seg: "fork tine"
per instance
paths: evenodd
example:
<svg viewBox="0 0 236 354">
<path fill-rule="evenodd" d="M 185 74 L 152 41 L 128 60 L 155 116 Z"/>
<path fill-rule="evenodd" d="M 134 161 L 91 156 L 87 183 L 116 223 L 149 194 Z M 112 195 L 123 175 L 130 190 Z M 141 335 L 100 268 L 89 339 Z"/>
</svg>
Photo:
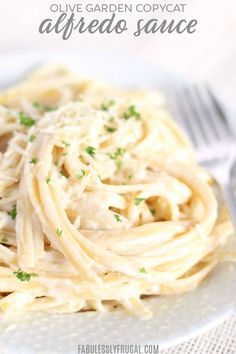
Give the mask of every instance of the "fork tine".
<svg viewBox="0 0 236 354">
<path fill-rule="evenodd" d="M 180 90 L 177 94 L 178 104 L 179 102 L 179 108 L 180 112 L 184 119 L 185 129 L 193 143 L 196 147 L 202 146 L 207 144 L 207 138 L 201 125 L 199 125 L 199 119 L 197 111 L 193 107 L 191 103 L 192 102 L 188 96 L 189 89 L 185 87 Z"/>
<path fill-rule="evenodd" d="M 232 133 L 231 133 L 224 114 L 218 102 L 210 90 L 207 86 L 189 85 L 181 88 L 182 89 L 177 90 L 176 97 L 178 104 L 179 115 L 183 117 L 182 123 L 186 131 L 193 143 L 196 147 L 208 146 L 212 144 L 227 143 L 232 139 Z"/>
<path fill-rule="evenodd" d="M 191 126 L 185 126 L 188 125 L 188 120 L 186 123 L 185 114 L 185 113 L 181 106 L 179 105 L 180 101 L 179 103 L 178 93 L 180 89 L 180 87 L 174 86 L 176 87 L 173 86 L 169 87 L 168 88 L 168 102 L 170 102 L 170 108 L 172 115 L 175 120 L 183 129 L 192 141 L 194 138 L 194 137 L 192 133 Z"/>
<path fill-rule="evenodd" d="M 220 104 L 208 86 L 205 86 L 205 91 L 206 107 L 208 107 L 209 114 L 210 116 L 216 131 L 220 139 L 223 139 L 228 140 L 229 138 L 233 138 L 233 136 L 229 126 L 224 112 L 220 105 Z M 210 111 L 210 107 L 212 108 Z"/>
<path fill-rule="evenodd" d="M 216 143 L 216 142 L 220 137 L 215 127 L 214 121 L 205 102 L 205 98 L 203 94 L 203 90 L 196 85 L 195 85 L 191 88 L 186 90 L 186 95 L 189 99 L 189 104 L 191 105 L 192 109 L 195 113 L 198 125 L 198 129 L 201 129 L 203 135 L 205 140 L 205 143 L 208 145 L 212 143 Z"/>
</svg>

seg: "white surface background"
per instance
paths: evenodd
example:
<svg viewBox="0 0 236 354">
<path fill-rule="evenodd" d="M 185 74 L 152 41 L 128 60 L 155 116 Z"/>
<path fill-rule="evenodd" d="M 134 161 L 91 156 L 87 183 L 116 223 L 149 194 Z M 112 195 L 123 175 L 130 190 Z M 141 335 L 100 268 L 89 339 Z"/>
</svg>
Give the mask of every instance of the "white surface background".
<svg viewBox="0 0 236 354">
<path fill-rule="evenodd" d="M 234 0 L 190 0 L 182 1 L 178 0 L 169 2 L 188 3 L 186 14 L 179 16 L 187 18 L 197 18 L 199 22 L 197 33 L 190 35 L 158 34 L 148 35 L 138 38 L 126 33 L 120 36 L 114 35 L 79 35 L 75 33 L 69 40 L 64 41 L 57 35 L 39 35 L 38 26 L 41 21 L 50 14 L 49 5 L 53 3 L 77 3 L 86 2 L 83 0 L 42 0 L 38 1 L 26 0 L 22 1 L 16 0 L 0 0 L 0 54 L 14 51 L 51 50 L 75 51 L 86 50 L 106 51 L 119 54 L 123 53 L 136 56 L 149 62 L 163 65 L 167 68 L 185 75 L 190 78 L 207 81 L 211 83 L 224 99 L 233 103 L 236 98 L 236 4 Z M 126 15 L 132 28 L 138 19 L 136 15 Z M 97 0 L 98 3 L 117 3 L 119 0 Z M 145 0 L 149 3 L 163 3 L 165 1 Z M 123 0 L 123 3 L 137 2 L 139 0 Z M 148 16 L 157 18 L 161 15 L 157 14 Z M 90 3 L 95 3 L 95 0 L 85 0 Z M 92 19 L 98 15 L 91 15 Z"/>
</svg>

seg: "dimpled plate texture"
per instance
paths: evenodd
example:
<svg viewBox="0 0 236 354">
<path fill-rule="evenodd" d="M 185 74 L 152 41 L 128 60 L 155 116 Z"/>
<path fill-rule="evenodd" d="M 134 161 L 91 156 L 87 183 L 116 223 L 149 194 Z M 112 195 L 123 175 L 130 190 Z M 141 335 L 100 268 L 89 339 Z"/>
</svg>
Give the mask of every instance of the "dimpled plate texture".
<svg viewBox="0 0 236 354">
<path fill-rule="evenodd" d="M 154 311 L 153 319 L 145 320 L 126 314 L 123 310 L 115 310 L 111 313 L 98 314 L 90 312 L 71 314 L 20 313 L 9 316 L 0 316 L 0 354 L 75 354 L 79 344 L 159 344 L 161 348 L 165 348 L 198 334 L 218 324 L 235 311 L 236 297 L 236 266 L 230 263 L 219 265 L 195 291 L 186 294 L 152 298 L 144 301 Z M 1 75 L 0 88 L 12 84 L 31 68 L 44 61 L 55 61 L 55 58 L 71 66 L 84 76 L 101 77 L 119 84 L 130 86 L 162 86 L 181 80 L 155 67 L 150 67 L 129 58 L 113 58 L 94 53 L 89 55 L 81 52 L 76 56 L 80 59 L 75 60 L 75 55 L 63 57 L 57 53 L 48 54 L 40 53 L 35 53 L 28 55 L 12 55 L 1 58 L 0 71 Z"/>
</svg>

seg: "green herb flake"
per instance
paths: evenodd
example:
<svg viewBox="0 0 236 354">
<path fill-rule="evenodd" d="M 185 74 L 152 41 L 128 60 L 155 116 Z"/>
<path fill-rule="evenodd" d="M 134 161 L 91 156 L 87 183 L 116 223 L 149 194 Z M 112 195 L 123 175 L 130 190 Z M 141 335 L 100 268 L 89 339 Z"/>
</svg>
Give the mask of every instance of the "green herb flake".
<svg viewBox="0 0 236 354">
<path fill-rule="evenodd" d="M 133 175 L 131 173 L 128 177 L 129 180 L 132 179 Z"/>
<path fill-rule="evenodd" d="M 13 205 L 12 208 L 13 209 L 9 212 L 8 213 L 9 217 L 10 215 L 12 219 L 15 220 L 17 215 L 16 205 Z"/>
<path fill-rule="evenodd" d="M 138 112 L 137 111 L 135 106 L 134 105 L 130 105 L 132 106 L 129 106 L 127 110 L 123 113 L 123 117 L 126 121 L 127 120 L 130 118 L 135 117 L 136 119 L 140 119 L 140 113 Z"/>
<path fill-rule="evenodd" d="M 32 277 L 36 277 L 39 276 L 35 273 L 28 273 L 20 269 L 17 271 L 13 272 L 14 276 L 15 274 L 16 276 L 19 280 L 23 282 L 24 281 L 30 282 L 28 281 L 30 281 Z"/>
<path fill-rule="evenodd" d="M 81 170 L 76 176 L 77 179 L 80 180 L 85 176 L 85 172 L 82 168 Z"/>
<path fill-rule="evenodd" d="M 60 172 L 62 176 L 68 179 L 69 177 L 62 169 Z"/>
<path fill-rule="evenodd" d="M 140 268 L 139 271 L 141 273 L 147 273 L 146 269 L 144 268 Z"/>
<path fill-rule="evenodd" d="M 0 243 L 7 243 L 8 242 L 8 238 L 5 236 L 1 239 Z"/>
<path fill-rule="evenodd" d="M 32 158 L 30 162 L 28 163 L 35 164 L 37 163 L 37 158 Z"/>
<path fill-rule="evenodd" d="M 26 116 L 24 112 L 20 112 L 19 115 L 20 120 L 20 124 L 31 127 L 31 126 L 35 125 L 36 121 L 36 120 L 29 116 Z"/>
<path fill-rule="evenodd" d="M 145 200 L 144 198 L 135 198 L 135 200 L 134 204 L 137 206 L 141 204 L 141 202 Z"/>
<path fill-rule="evenodd" d="M 34 102 L 33 105 L 34 107 L 43 113 L 51 111 L 53 111 L 57 108 L 38 102 Z"/>
<path fill-rule="evenodd" d="M 149 210 L 152 215 L 155 216 L 155 212 L 156 212 L 155 208 L 150 208 Z"/>
<path fill-rule="evenodd" d="M 49 184 L 51 181 L 51 177 L 49 176 L 47 176 L 46 179 L 45 179 L 47 184 Z"/>
<path fill-rule="evenodd" d="M 110 107 L 111 108 L 113 105 L 114 107 L 115 102 L 114 100 L 110 100 L 110 101 L 102 103 L 101 106 L 101 110 L 106 111 L 108 111 Z"/>
<path fill-rule="evenodd" d="M 61 237 L 62 235 L 62 230 L 58 228 L 57 227 L 56 232 L 57 236 Z"/>
<path fill-rule="evenodd" d="M 29 141 L 30 142 L 32 143 L 36 138 L 36 135 L 32 134 L 31 136 L 30 134 Z"/>
<path fill-rule="evenodd" d="M 117 131 L 117 129 L 112 127 L 107 126 L 105 127 L 107 132 L 113 133 L 113 132 Z"/>
<path fill-rule="evenodd" d="M 62 143 L 65 147 L 69 147 L 70 145 L 70 143 L 69 143 L 64 140 L 62 140 Z"/>
<path fill-rule="evenodd" d="M 120 148 L 116 148 L 118 149 L 112 154 L 111 152 L 109 155 L 110 159 L 113 159 L 114 160 L 118 158 L 118 157 L 122 157 L 124 155 L 125 151 L 125 149 Z"/>
<path fill-rule="evenodd" d="M 86 151 L 92 158 L 95 154 L 96 150 L 93 146 L 88 146 L 86 149 Z"/>
<path fill-rule="evenodd" d="M 118 214 L 114 214 L 114 216 L 117 222 L 122 222 L 122 221 L 119 215 Z"/>
</svg>

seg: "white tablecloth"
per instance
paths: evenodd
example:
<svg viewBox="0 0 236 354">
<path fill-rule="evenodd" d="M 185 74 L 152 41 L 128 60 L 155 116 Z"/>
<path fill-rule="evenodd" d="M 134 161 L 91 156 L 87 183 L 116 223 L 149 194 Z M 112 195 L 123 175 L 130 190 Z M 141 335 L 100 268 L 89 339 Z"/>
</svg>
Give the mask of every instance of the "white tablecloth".
<svg viewBox="0 0 236 354">
<path fill-rule="evenodd" d="M 162 350 L 160 354 L 236 354 L 236 314 L 217 327 L 211 330 L 206 332 L 202 335 L 183 343 L 168 349 Z"/>
</svg>

